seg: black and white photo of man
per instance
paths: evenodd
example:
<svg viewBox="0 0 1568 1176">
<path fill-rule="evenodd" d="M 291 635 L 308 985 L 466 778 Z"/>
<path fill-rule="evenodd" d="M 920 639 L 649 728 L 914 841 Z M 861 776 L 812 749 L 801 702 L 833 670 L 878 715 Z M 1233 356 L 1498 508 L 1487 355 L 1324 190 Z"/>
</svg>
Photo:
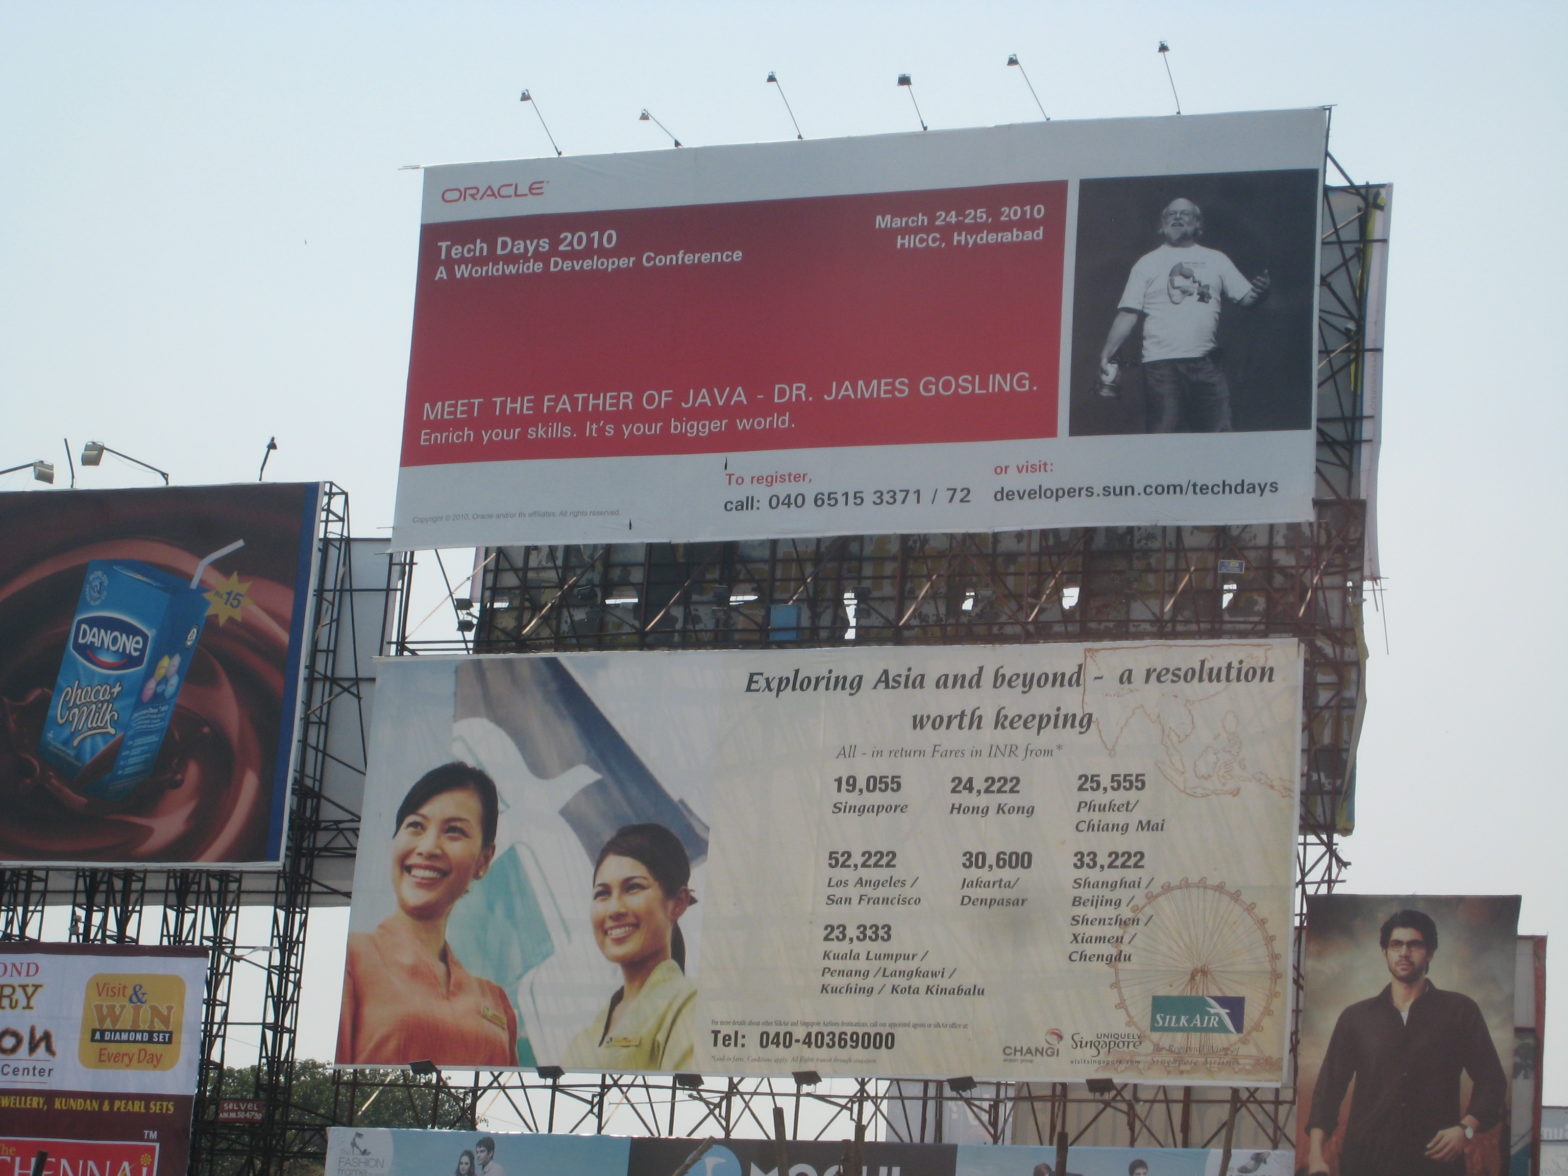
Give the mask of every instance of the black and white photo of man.
<svg viewBox="0 0 1568 1176">
<path fill-rule="evenodd" d="M 1201 208 L 1189 198 L 1177 197 L 1164 207 L 1159 216 L 1160 245 L 1134 264 L 1100 355 L 1100 394 L 1115 397 L 1120 375 L 1119 353 L 1141 323 L 1147 432 L 1231 432 L 1231 404 L 1226 375 L 1216 353 L 1220 315 L 1227 304 L 1250 307 L 1266 296 L 1271 282 L 1266 269 L 1248 280 L 1226 254 L 1200 244 L 1204 220 Z"/>
<path fill-rule="evenodd" d="M 1084 180 L 1079 186 L 1072 328 L 1070 435 L 1216 433 L 1310 428 L 1315 379 L 1313 314 L 1319 180 L 1315 172 L 1293 171 Z"/>
</svg>

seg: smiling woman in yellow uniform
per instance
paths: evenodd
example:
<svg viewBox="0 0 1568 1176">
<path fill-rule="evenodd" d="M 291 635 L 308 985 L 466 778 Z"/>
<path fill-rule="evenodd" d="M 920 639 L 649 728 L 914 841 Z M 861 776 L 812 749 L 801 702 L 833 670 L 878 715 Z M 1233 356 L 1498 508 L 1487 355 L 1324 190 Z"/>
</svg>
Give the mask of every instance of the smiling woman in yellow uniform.
<svg viewBox="0 0 1568 1176">
<path fill-rule="evenodd" d="M 467 973 L 446 942 L 446 925 L 454 904 L 488 869 L 494 856 L 499 804 L 495 784 L 484 771 L 456 761 L 430 770 L 413 785 L 397 811 L 391 858 L 391 885 L 399 907 L 371 932 L 350 934 L 336 1058 L 339 1064 L 406 1064 L 415 1060 L 470 1067 L 517 1065 L 517 1016 L 498 985 Z"/>
<path fill-rule="evenodd" d="M 596 862 L 590 916 L 594 937 L 603 956 L 621 968 L 622 985 L 611 997 L 605 1011 L 571 1041 L 562 1064 L 573 1069 L 684 1071 L 693 1066 L 696 987 L 684 975 L 685 947 L 678 921 L 696 900 L 689 886 L 690 858 L 674 833 L 659 824 L 623 826 L 604 846 Z"/>
</svg>

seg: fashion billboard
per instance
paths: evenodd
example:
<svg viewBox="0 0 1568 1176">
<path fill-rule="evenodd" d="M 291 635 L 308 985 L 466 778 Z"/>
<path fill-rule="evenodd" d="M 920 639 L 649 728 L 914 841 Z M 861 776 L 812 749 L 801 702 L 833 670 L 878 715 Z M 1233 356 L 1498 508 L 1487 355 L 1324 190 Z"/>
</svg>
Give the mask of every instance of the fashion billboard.
<svg viewBox="0 0 1568 1176">
<path fill-rule="evenodd" d="M 0 864 L 223 866 L 275 865 L 281 858 L 319 510 L 318 484 L 282 484 L 0 494 L 0 794 Z"/>
<path fill-rule="evenodd" d="M 5 1009 L 0 1070 L 0 1172 L 108 1172 L 153 1176 L 182 1176 L 187 1170 L 191 1119 L 201 1054 L 201 1029 L 207 962 L 205 950 L 189 948 L 21 943 L 0 943 L 0 1001 Z"/>
<path fill-rule="evenodd" d="M 897 1076 L 1276 1084 L 1283 1079 L 1302 679 L 1296 642 L 1236 642 L 393 659 L 382 662 L 356 872 L 336 1062 L 355 1065 L 560 1066 L 573 1070 Z"/>
<path fill-rule="evenodd" d="M 1429 1170 L 1503 1171 L 1509 1150 L 1509 1093 L 1514 1054 L 1518 896 L 1380 896 L 1335 894 L 1308 896 L 1298 1074 L 1297 1153 L 1304 1171 L 1342 1176 Z"/>
<path fill-rule="evenodd" d="M 859 1168 L 853 1165 L 848 1141 L 802 1140 L 714 1139 L 633 1138 L 497 1132 L 329 1127 L 326 1172 L 329 1176 L 420 1176 L 452 1170 L 458 1176 L 500 1176 L 507 1171 L 572 1173 L 576 1176 L 662 1176 L 686 1170 L 708 1176 L 830 1176 L 857 1170 L 871 1176 L 1049 1176 L 1058 1158 L 1056 1148 L 871 1142 L 859 1146 Z M 1066 1172 L 1076 1176 L 1291 1176 L 1291 1153 L 1282 1151 L 1236 1151 L 1224 1168 L 1220 1149 L 1179 1149 L 1156 1147 L 1071 1147 Z M 695 1165 L 681 1166 L 696 1155 Z"/>
<path fill-rule="evenodd" d="M 428 167 L 393 543 L 397 547 L 674 540 L 1062 526 L 1300 521 L 1312 517 L 1318 236 L 1327 114 L 1320 110 L 1037 124 L 971 130 Z"/>
</svg>

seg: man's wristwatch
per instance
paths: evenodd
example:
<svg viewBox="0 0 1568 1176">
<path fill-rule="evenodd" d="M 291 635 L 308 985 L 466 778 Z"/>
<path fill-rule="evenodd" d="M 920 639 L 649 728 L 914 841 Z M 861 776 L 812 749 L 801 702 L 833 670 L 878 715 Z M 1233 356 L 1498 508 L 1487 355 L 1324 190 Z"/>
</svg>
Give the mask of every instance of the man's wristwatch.
<svg viewBox="0 0 1568 1176">
<path fill-rule="evenodd" d="M 1467 1142 L 1473 1140 L 1475 1132 L 1475 1128 L 1468 1124 L 1460 1123 L 1465 1138 Z"/>
</svg>

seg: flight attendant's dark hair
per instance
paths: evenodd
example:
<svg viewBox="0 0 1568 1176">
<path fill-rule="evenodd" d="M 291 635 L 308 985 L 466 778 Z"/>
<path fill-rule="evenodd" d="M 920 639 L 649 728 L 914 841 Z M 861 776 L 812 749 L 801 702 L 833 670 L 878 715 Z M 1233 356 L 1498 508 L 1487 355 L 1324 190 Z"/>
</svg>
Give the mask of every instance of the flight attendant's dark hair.
<svg viewBox="0 0 1568 1176">
<path fill-rule="evenodd" d="M 491 777 L 480 769 L 459 761 L 455 761 L 431 769 L 412 785 L 397 810 L 394 826 L 394 837 L 407 817 L 435 797 L 450 791 L 469 789 L 477 795 L 481 805 L 483 846 L 487 848 L 495 844 L 497 834 L 499 809 L 497 788 Z"/>
<path fill-rule="evenodd" d="M 605 844 L 595 862 L 595 873 L 608 856 L 620 856 L 635 860 L 645 867 L 668 897 L 674 897 L 683 889 L 687 891 L 689 906 L 696 903 L 696 896 L 689 891 L 691 865 L 686 849 L 672 831 L 656 822 L 622 826 Z M 671 956 L 684 973 L 686 952 L 683 935 L 678 922 L 672 927 Z"/>
</svg>

